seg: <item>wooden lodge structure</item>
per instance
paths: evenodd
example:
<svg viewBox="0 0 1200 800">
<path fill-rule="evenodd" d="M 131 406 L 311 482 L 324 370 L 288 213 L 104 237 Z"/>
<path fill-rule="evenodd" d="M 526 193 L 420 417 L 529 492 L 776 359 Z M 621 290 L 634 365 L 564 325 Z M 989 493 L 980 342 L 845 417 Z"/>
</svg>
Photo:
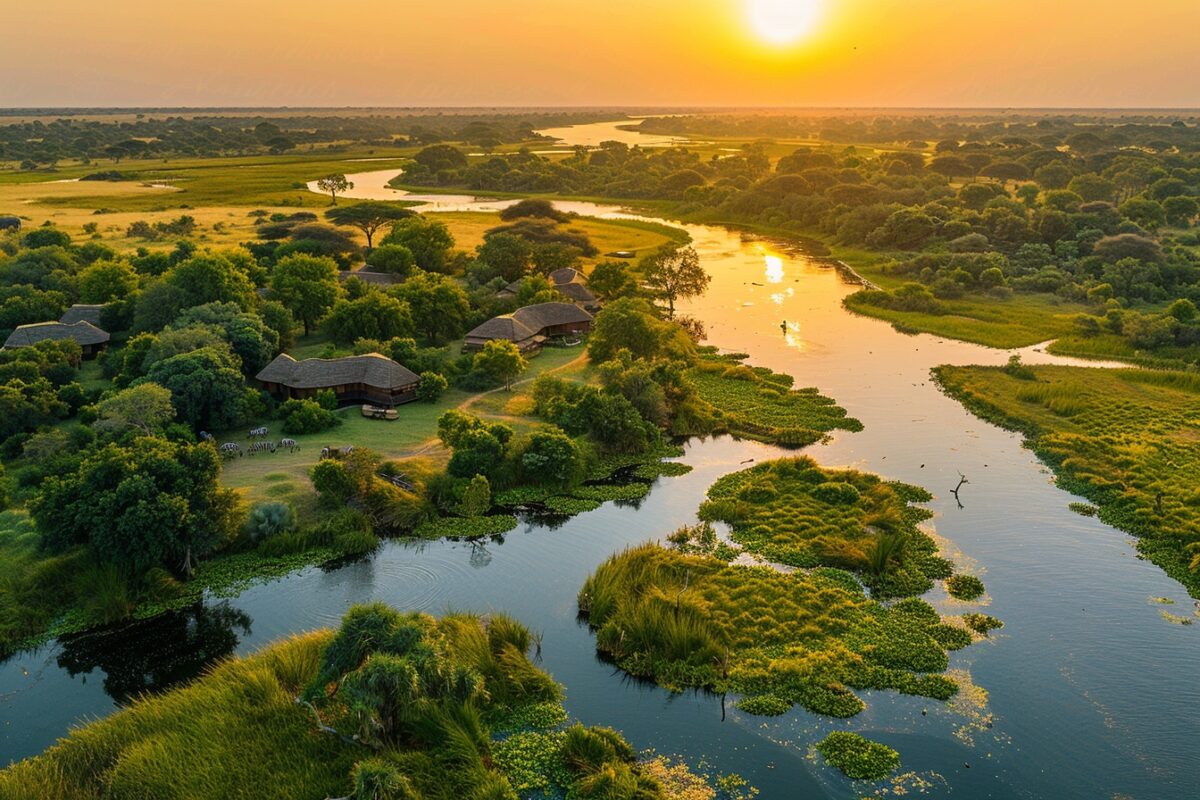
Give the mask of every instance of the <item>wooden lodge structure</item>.
<svg viewBox="0 0 1200 800">
<path fill-rule="evenodd" d="M 80 321 L 85 321 L 99 328 L 101 315 L 104 306 L 101 304 L 74 304 L 67 309 L 59 320 L 60 323 L 69 324 L 73 324 Z"/>
<path fill-rule="evenodd" d="M 9 336 L 4 344 L 4 349 L 11 349 L 32 346 L 43 341 L 53 341 L 71 339 L 81 345 L 83 358 L 88 359 L 93 358 L 106 348 L 110 339 L 110 335 L 85 319 L 71 323 L 65 323 L 56 321 L 26 324 L 17 327 Z"/>
<path fill-rule="evenodd" d="M 574 304 L 593 314 L 600 309 L 600 301 L 587 286 L 585 276 L 576 269 L 567 267 L 556 270 L 546 275 L 552 287 Z M 502 297 L 514 297 L 519 293 L 524 279 L 509 284 L 499 291 L 498 295 Z"/>
<path fill-rule="evenodd" d="M 537 353 L 550 338 L 579 335 L 590 331 L 593 319 L 592 314 L 572 303 L 552 302 L 523 307 L 511 313 L 492 318 L 466 334 L 463 349 L 467 352 L 478 351 L 490 340 L 506 340 L 514 342 L 523 353 Z"/>
<path fill-rule="evenodd" d="M 415 399 L 420 376 L 396 362 L 378 353 L 331 359 L 310 358 L 299 361 L 286 354 L 279 355 L 255 376 L 267 392 L 280 399 L 313 399 L 320 390 L 333 390 L 340 405 L 363 403 L 387 407 L 409 402 Z"/>
</svg>

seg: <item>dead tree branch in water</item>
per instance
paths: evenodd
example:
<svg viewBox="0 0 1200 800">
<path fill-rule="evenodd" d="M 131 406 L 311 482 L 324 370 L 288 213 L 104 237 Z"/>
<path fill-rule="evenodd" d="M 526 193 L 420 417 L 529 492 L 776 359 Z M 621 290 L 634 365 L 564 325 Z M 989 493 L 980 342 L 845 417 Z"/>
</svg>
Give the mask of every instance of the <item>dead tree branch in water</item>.
<svg viewBox="0 0 1200 800">
<path fill-rule="evenodd" d="M 959 491 L 963 485 L 969 483 L 969 480 L 959 470 L 960 480 L 954 489 L 951 490 L 956 500 L 959 509 L 964 509 L 964 507 L 959 496 Z"/>
</svg>

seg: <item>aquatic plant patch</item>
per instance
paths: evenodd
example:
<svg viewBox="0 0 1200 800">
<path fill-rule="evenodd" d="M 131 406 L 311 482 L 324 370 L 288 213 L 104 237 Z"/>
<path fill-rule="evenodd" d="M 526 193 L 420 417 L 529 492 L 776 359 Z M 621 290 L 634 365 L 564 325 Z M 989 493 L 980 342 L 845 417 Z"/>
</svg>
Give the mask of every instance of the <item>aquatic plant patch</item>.
<svg viewBox="0 0 1200 800">
<path fill-rule="evenodd" d="M 800 447 L 820 441 L 832 430 L 861 431 L 862 423 L 847 415 L 845 410 L 814 388 L 792 389 L 792 377 L 763 368 L 753 368 L 739 363 L 739 356 L 718 356 L 710 353 L 687 373 L 702 400 L 712 407 L 716 426 L 713 431 L 675 430 L 679 434 L 722 432 L 784 446 Z"/>
<path fill-rule="evenodd" d="M 900 767 L 900 758 L 897 751 L 880 743 L 869 740 L 856 733 L 844 731 L 835 731 L 816 744 L 816 748 L 827 761 L 852 779 L 877 780 L 884 778 Z"/>
<path fill-rule="evenodd" d="M 885 481 L 876 476 L 852 470 L 825 470 L 806 457 L 769 461 L 722 477 L 708 491 L 708 499 L 699 510 L 701 519 L 727 522 L 732 528 L 732 539 L 743 548 L 772 562 L 803 568 L 823 566 L 850 569 L 877 597 L 918 595 L 933 587 L 933 580 L 949 578 L 953 565 L 937 555 L 937 544 L 917 524 L 931 516 L 928 510 L 912 505 L 932 498 L 920 487 Z"/>
<path fill-rule="evenodd" d="M 418 538 L 474 538 L 498 535 L 516 528 L 519 523 L 515 516 L 504 514 L 474 517 L 440 517 L 423 523 L 415 529 L 413 535 Z"/>
</svg>

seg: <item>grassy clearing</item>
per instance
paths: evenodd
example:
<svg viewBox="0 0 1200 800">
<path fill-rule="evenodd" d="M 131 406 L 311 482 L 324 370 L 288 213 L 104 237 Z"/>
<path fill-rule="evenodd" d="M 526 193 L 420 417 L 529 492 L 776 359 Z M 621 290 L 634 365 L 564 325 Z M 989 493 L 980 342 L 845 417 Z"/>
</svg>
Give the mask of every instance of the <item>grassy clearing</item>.
<svg viewBox="0 0 1200 800">
<path fill-rule="evenodd" d="M 883 308 L 864 302 L 857 293 L 846 297 L 844 304 L 851 311 L 891 322 L 897 330 L 907 333 L 923 332 L 992 347 L 1006 349 L 1023 347 L 1074 334 L 1076 330 L 1071 317 L 1088 309 L 1084 306 L 1066 303 L 1051 295 L 1016 294 L 1007 299 L 975 297 L 941 301 L 947 313 L 937 314 Z M 876 274 L 868 270 L 866 274 L 871 280 L 876 280 Z"/>
<path fill-rule="evenodd" d="M 934 373 L 947 392 L 980 417 L 1026 434 L 1028 444 L 1056 473 L 1060 487 L 1087 498 L 1099 508 L 1099 519 L 1138 536 L 1138 552 L 1158 565 L 1200 598 L 1200 491 L 1200 376 L 1184 372 L 1032 366 L 1033 380 L 1021 380 L 1000 368 L 941 366 Z"/>
<path fill-rule="evenodd" d="M 732 564 L 707 528 L 694 537 L 695 529 L 684 529 L 670 538 L 675 550 L 651 543 L 616 554 L 598 568 L 579 591 L 579 607 L 596 633 L 596 648 L 626 671 L 676 690 L 691 686 L 745 695 L 738 706 L 752 713 L 777 714 L 798 703 L 813 712 L 840 717 L 854 716 L 866 706 L 851 689 L 889 689 L 946 700 L 958 690 L 954 681 L 945 675 L 947 651 L 964 647 L 973 640 L 967 629 L 946 623 L 926 602 L 912 597 L 889 606 L 864 593 L 864 581 L 878 587 L 877 595 L 921 593 L 932 586 L 931 576 L 948 577 L 950 565 L 933 554 L 931 541 L 913 527 L 921 514 L 907 505 L 910 499 L 928 499 L 928 494 L 857 473 L 820 470 L 810 459 L 784 459 L 725 477 L 712 487 L 701 518 L 733 520 L 735 541 L 749 540 L 751 548 L 782 555 L 803 553 L 810 571 L 784 572 L 770 567 Z M 862 566 L 862 577 L 818 563 Z M 880 556 L 878 543 L 891 541 Z"/>
<path fill-rule="evenodd" d="M 339 632 L 319 631 L 293 637 L 246 658 L 227 661 L 186 687 L 135 701 L 132 706 L 106 719 L 80 727 L 43 754 L 0 771 L 0 795 L 13 800 L 98 800 L 102 798 L 169 797 L 181 800 L 217 800 L 225 798 L 425 798 L 437 800 L 465 797 L 516 798 L 516 791 L 541 790 L 558 797 L 601 798 L 610 779 L 637 787 L 639 799 L 656 800 L 667 796 L 654 770 L 644 772 L 628 743 L 612 729 L 567 726 L 559 687 L 527 659 L 533 639 L 527 630 L 502 614 L 484 618 L 459 614 L 439 620 L 420 614 L 403 615 L 379 605 L 352 609 Z M 689 781 L 704 783 L 689 771 Z"/>
</svg>

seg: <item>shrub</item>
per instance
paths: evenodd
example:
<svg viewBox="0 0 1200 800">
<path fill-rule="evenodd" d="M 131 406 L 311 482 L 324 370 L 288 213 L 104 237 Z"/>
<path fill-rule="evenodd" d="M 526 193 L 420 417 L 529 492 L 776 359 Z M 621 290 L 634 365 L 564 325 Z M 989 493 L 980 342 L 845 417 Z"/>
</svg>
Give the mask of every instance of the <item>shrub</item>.
<svg viewBox="0 0 1200 800">
<path fill-rule="evenodd" d="M 252 541 L 257 543 L 273 537 L 281 533 L 291 530 L 295 527 L 296 520 L 294 511 L 290 505 L 280 502 L 266 502 L 256 504 L 251 510 L 246 523 L 246 528 Z"/>
<path fill-rule="evenodd" d="M 436 402 L 448 388 L 448 382 L 445 376 L 437 372 L 427 371 L 420 374 L 420 382 L 416 391 L 416 396 L 418 400 L 430 403 Z"/>
<path fill-rule="evenodd" d="M 317 433 L 335 427 L 342 422 L 337 415 L 325 408 L 317 401 L 305 399 L 301 400 L 293 398 L 281 405 L 278 413 L 283 422 L 282 428 L 284 433 L 292 435 L 299 435 Z"/>
<path fill-rule="evenodd" d="M 981 580 L 974 576 L 959 574 L 946 579 L 946 590 L 952 597 L 962 600 L 974 600 L 984 595 L 985 587 Z"/>
</svg>

